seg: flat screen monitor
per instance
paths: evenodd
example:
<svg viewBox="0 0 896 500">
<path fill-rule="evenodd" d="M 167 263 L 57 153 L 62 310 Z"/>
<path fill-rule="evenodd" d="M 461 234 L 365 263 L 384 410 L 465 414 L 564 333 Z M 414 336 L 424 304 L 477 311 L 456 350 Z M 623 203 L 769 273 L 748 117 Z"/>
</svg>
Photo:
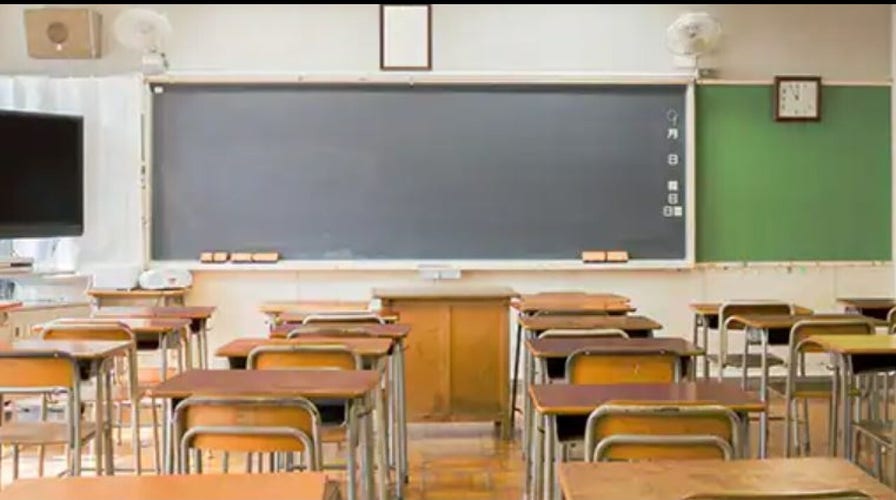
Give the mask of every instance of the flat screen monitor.
<svg viewBox="0 0 896 500">
<path fill-rule="evenodd" d="M 0 111 L 0 195 L 0 238 L 53 237 L 82 235 L 84 226 L 83 189 L 83 120 L 80 116 L 12 111 Z"/>
</svg>

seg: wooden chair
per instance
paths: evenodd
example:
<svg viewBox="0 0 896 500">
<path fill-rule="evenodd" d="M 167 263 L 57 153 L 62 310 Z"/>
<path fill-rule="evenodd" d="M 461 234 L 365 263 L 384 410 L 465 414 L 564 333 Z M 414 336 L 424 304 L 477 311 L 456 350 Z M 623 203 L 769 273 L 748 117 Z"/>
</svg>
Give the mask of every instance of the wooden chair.
<svg viewBox="0 0 896 500">
<path fill-rule="evenodd" d="M 739 420 L 735 413 L 725 407 L 709 405 L 679 405 L 635 403 L 631 404 L 603 404 L 590 414 L 587 422 L 585 436 L 585 461 L 668 459 L 672 460 L 721 458 L 727 460 L 734 458 L 739 450 Z"/>
<path fill-rule="evenodd" d="M 323 343 L 319 345 L 264 345 L 254 348 L 249 354 L 247 360 L 247 368 L 263 370 L 278 369 L 312 369 L 363 370 L 361 356 L 342 345 L 330 345 Z M 347 439 L 348 404 L 343 401 L 318 400 L 316 404 L 321 415 L 321 443 L 344 443 Z M 358 443 L 349 443 L 350 450 Z"/>
<path fill-rule="evenodd" d="M 854 490 L 835 490 L 831 491 L 818 491 L 770 493 L 732 492 L 691 495 L 681 500 L 872 500 L 872 497 L 860 491 Z"/>
<path fill-rule="evenodd" d="M 72 320 L 54 321 L 43 326 L 41 335 L 44 340 L 60 340 L 127 341 L 132 343 L 133 349 L 127 359 L 130 364 L 123 370 L 116 370 L 116 386 L 112 393 L 112 402 L 118 410 L 117 414 L 118 442 L 121 443 L 122 413 L 126 407 L 130 407 L 131 411 L 130 419 L 135 470 L 138 475 L 142 473 L 142 468 L 139 414 L 141 407 L 147 407 L 151 409 L 154 452 L 154 464 L 156 473 L 160 473 L 160 447 L 157 403 L 149 399 L 148 405 L 143 405 L 148 388 L 156 384 L 155 380 L 140 379 L 142 374 L 137 367 L 136 336 L 127 325 L 114 320 L 82 319 L 84 320 Z M 88 401 L 95 401 L 95 394 L 83 398 Z M 135 374 L 136 384 L 131 384 L 130 374 Z"/>
<path fill-rule="evenodd" d="M 269 454 L 269 472 L 293 469 L 293 454 L 298 453 L 305 456 L 304 467 L 310 470 L 321 470 L 320 416 L 314 404 L 303 398 L 243 397 L 222 398 L 194 396 L 181 401 L 175 410 L 175 442 L 179 445 L 178 468 L 180 473 L 192 473 L 190 451 L 194 451 L 192 460 L 196 472 L 202 473 L 202 450 L 223 452 L 225 458 L 222 464 L 224 472 L 228 472 L 228 453 L 247 453 L 249 457 L 247 465 L 251 468 L 252 453 Z M 259 473 L 263 469 L 260 462 Z"/>
<path fill-rule="evenodd" d="M 784 396 L 785 400 L 785 456 L 790 457 L 794 450 L 794 442 L 798 451 L 808 453 L 810 449 L 810 437 L 808 407 L 808 400 L 813 399 L 829 400 L 829 437 L 832 454 L 836 451 L 834 447 L 837 440 L 835 434 L 837 415 L 836 401 L 831 400 L 832 384 L 832 377 L 807 377 L 806 372 L 806 354 L 825 352 L 809 338 L 814 335 L 871 335 L 875 333 L 874 325 L 866 320 L 858 318 L 842 320 L 804 320 L 797 323 L 791 328 L 788 348 L 787 373 L 786 381 L 780 382 L 773 382 L 768 385 L 770 389 Z M 802 402 L 803 413 L 802 440 L 799 435 L 800 419 L 797 403 Z"/>
<path fill-rule="evenodd" d="M 565 370 L 567 384 L 608 384 L 631 383 L 671 383 L 680 380 L 680 365 L 678 356 L 663 350 L 653 352 L 635 351 L 618 351 L 610 353 L 590 350 L 586 348 L 572 353 L 567 360 Z"/>
<path fill-rule="evenodd" d="M 320 313 L 315 313 L 305 316 L 302 322 L 303 325 L 326 323 L 347 323 L 370 324 L 384 324 L 385 322 L 382 317 L 374 313 L 360 311 L 358 312 Z"/>
<path fill-rule="evenodd" d="M 543 332 L 538 339 L 551 338 L 629 338 L 628 334 L 624 331 L 620 329 L 611 329 L 550 329 Z M 565 371 L 566 359 L 560 358 L 540 358 L 540 365 L 543 383 L 547 383 L 553 381 L 561 381 L 565 379 Z"/>
<path fill-rule="evenodd" d="M 65 445 L 69 475 L 76 476 L 81 474 L 81 446 L 96 435 L 97 429 L 95 424 L 81 420 L 80 371 L 77 361 L 68 353 L 51 351 L 47 352 L 0 351 L 0 395 L 12 395 L 21 394 L 63 397 L 65 402 L 65 422 L 46 421 L 46 415 L 43 411 L 39 422 L 12 421 L 0 424 L 0 445 L 12 445 L 13 469 L 13 480 L 19 477 L 19 450 L 21 446 Z M 98 449 L 97 464 L 101 463 Z"/>
<path fill-rule="evenodd" d="M 745 328 L 736 322 L 732 321 L 732 316 L 750 314 L 793 314 L 793 305 L 785 302 L 773 301 L 730 301 L 723 304 L 719 313 L 719 349 L 718 354 L 706 354 L 706 359 L 711 363 L 719 366 L 719 379 L 723 379 L 725 367 L 733 367 L 742 369 L 745 381 L 748 369 L 761 367 L 761 353 L 751 353 L 747 356 L 728 352 L 728 335 L 730 331 L 741 331 Z M 768 353 L 767 362 L 769 367 L 784 365 L 784 360 L 777 356 Z M 708 350 L 708 339 L 704 330 L 703 346 Z M 709 374 L 707 369 L 704 377 L 708 378 Z"/>
</svg>

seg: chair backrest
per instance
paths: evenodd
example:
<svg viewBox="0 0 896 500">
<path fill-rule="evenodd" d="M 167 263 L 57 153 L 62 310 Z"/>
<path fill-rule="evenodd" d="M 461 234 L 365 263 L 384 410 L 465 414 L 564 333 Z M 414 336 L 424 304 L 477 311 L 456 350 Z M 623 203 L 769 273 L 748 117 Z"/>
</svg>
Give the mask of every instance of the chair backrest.
<svg viewBox="0 0 896 500">
<path fill-rule="evenodd" d="M 811 336 L 818 335 L 874 335 L 876 326 L 868 320 L 858 316 L 856 319 L 812 319 L 802 320 L 795 324 L 791 329 L 789 344 L 790 361 L 794 361 L 793 356 L 800 353 L 815 352 L 825 352 L 820 347 L 808 340 Z"/>
<path fill-rule="evenodd" d="M 603 329 L 550 329 L 543 332 L 538 338 L 612 338 L 629 338 L 629 335 L 621 329 L 605 328 Z"/>
<path fill-rule="evenodd" d="M 56 351 L 0 351 L 0 393 L 17 393 L 38 392 L 71 391 L 76 390 L 79 384 L 79 374 L 77 361 L 68 353 Z"/>
<path fill-rule="evenodd" d="M 618 351 L 610 353 L 590 350 L 586 348 L 574 352 L 567 358 L 565 371 L 567 384 L 609 384 L 632 383 L 671 383 L 679 380 L 680 376 L 679 356 L 664 350 L 648 351 Z"/>
<path fill-rule="evenodd" d="M 181 472 L 189 472 L 188 449 L 193 448 L 232 452 L 258 452 L 263 453 L 286 452 L 309 452 L 310 466 L 314 471 L 320 469 L 321 449 L 320 428 L 320 416 L 315 406 L 305 398 L 239 397 L 208 397 L 194 396 L 180 402 L 175 411 L 175 435 L 181 451 Z"/>
<path fill-rule="evenodd" d="M 341 312 L 337 313 L 315 313 L 306 315 L 301 324 L 337 323 L 381 324 L 385 323 L 382 317 L 374 313 L 368 312 L 359 312 L 355 313 L 347 312 Z"/>
<path fill-rule="evenodd" d="M 116 321 L 95 321 L 88 319 L 81 321 L 68 320 L 51 322 L 44 325 L 41 334 L 42 340 L 85 340 L 108 341 L 135 341 L 135 333 L 126 325 Z"/>
<path fill-rule="evenodd" d="M 789 303 L 780 301 L 727 301 L 721 307 L 719 313 L 719 320 L 720 328 L 731 329 L 743 329 L 738 325 L 736 325 L 728 321 L 732 316 L 754 314 L 792 314 L 794 310 L 793 305 Z"/>
<path fill-rule="evenodd" d="M 739 447 L 738 430 L 738 417 L 730 410 L 724 407 L 712 405 L 671 405 L 658 403 L 654 404 L 640 402 L 631 404 L 623 403 L 607 404 L 599 407 L 590 414 L 586 426 L 585 447 L 586 461 L 625 460 L 688 459 L 734 458 Z"/>
<path fill-rule="evenodd" d="M 872 497 L 858 490 L 830 490 L 828 491 L 804 491 L 806 492 L 792 491 L 778 493 L 756 492 L 732 492 L 699 494 L 691 495 L 681 500 L 871 500 Z"/>
<path fill-rule="evenodd" d="M 359 326 L 335 325 L 320 324 L 320 326 L 313 326 L 289 331 L 286 336 L 287 339 L 299 338 L 303 336 L 330 337 L 359 338 L 371 338 L 370 332 Z"/>
<path fill-rule="evenodd" d="M 888 331 L 889 334 L 894 334 L 896 331 L 896 307 L 894 307 L 889 310 L 887 315 Z"/>
<path fill-rule="evenodd" d="M 275 369 L 325 369 L 348 370 L 359 370 L 363 368 L 362 361 L 359 355 L 344 345 L 335 345 L 322 344 L 318 345 L 262 345 L 254 348 L 248 355 L 247 368 L 264 370 Z"/>
</svg>

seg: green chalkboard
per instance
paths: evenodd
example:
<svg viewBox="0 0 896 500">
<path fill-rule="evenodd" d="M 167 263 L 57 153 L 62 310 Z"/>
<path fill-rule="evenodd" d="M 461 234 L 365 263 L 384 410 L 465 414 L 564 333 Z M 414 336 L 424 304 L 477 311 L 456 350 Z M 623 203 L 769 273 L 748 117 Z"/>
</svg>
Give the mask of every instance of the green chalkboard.
<svg viewBox="0 0 896 500">
<path fill-rule="evenodd" d="M 827 86 L 823 89 L 821 122 L 774 122 L 772 107 L 772 87 L 767 85 L 703 85 L 697 89 L 697 190 L 697 260 L 704 262 L 735 261 L 782 261 L 891 260 L 891 176 L 890 87 Z"/>
</svg>

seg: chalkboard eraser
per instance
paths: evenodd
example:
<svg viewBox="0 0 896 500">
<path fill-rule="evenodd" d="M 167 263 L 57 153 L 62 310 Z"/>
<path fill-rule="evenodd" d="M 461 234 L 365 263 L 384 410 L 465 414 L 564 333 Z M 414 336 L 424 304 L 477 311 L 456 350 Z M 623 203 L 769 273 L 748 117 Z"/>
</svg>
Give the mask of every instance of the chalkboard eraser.
<svg viewBox="0 0 896 500">
<path fill-rule="evenodd" d="M 216 263 L 223 263 L 228 261 L 230 257 L 230 256 L 229 252 L 222 252 L 218 251 L 213 253 L 213 261 Z"/>
<path fill-rule="evenodd" d="M 253 262 L 252 257 L 253 253 L 243 252 L 235 252 L 231 254 L 230 261 L 234 263 L 249 263 Z"/>
<path fill-rule="evenodd" d="M 214 262 L 213 255 L 215 254 L 212 252 L 202 252 L 200 255 L 200 262 L 205 263 L 210 263 Z"/>
<path fill-rule="evenodd" d="M 586 263 L 606 262 L 607 258 L 607 252 L 603 251 L 582 251 L 582 261 Z"/>
<path fill-rule="evenodd" d="M 259 263 L 274 263 L 278 262 L 280 257 L 278 252 L 257 252 L 252 255 L 252 261 Z"/>
<path fill-rule="evenodd" d="M 607 262 L 628 262 L 629 256 L 627 251 L 607 251 Z"/>
</svg>

